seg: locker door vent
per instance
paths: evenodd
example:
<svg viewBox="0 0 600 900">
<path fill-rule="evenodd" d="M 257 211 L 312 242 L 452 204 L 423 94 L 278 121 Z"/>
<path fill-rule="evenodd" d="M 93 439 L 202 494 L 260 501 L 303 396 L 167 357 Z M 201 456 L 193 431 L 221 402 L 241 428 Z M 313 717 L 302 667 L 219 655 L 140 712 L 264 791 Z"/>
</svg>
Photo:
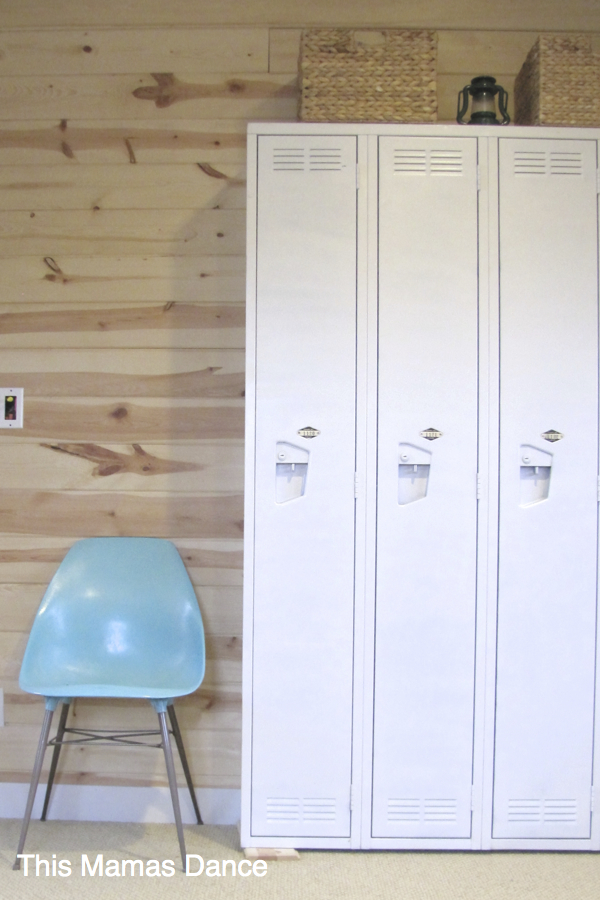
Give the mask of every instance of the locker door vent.
<svg viewBox="0 0 600 900">
<path fill-rule="evenodd" d="M 461 150 L 412 150 L 396 148 L 394 151 L 393 170 L 396 174 L 447 175 L 461 176 L 463 172 L 463 155 Z"/>
<path fill-rule="evenodd" d="M 266 822 L 298 822 L 335 821 L 337 811 L 335 798 L 306 798 L 302 801 L 298 798 L 267 798 L 266 803 Z"/>
<path fill-rule="evenodd" d="M 508 815 L 507 817 L 509 822 L 537 822 L 541 821 L 541 814 L 542 804 L 540 799 L 514 799 L 508 801 Z"/>
<path fill-rule="evenodd" d="M 389 798 L 387 806 L 387 822 L 454 822 L 457 818 L 457 800 L 452 798 L 442 799 L 437 798 L 420 800 L 416 798 Z"/>
<path fill-rule="evenodd" d="M 462 151 L 458 150 L 445 150 L 436 151 L 432 150 L 430 153 L 430 174 L 435 175 L 462 175 L 463 171 L 462 155 Z"/>
<path fill-rule="evenodd" d="M 545 150 L 539 151 L 514 151 L 514 175 L 545 175 L 547 171 L 547 155 Z"/>
<path fill-rule="evenodd" d="M 273 148 L 273 171 L 304 171 L 305 167 L 305 151 L 303 147 L 297 148 Z"/>
<path fill-rule="evenodd" d="M 455 799 L 433 799 L 424 801 L 424 821 L 451 822 L 456 821 L 457 803 Z"/>
<path fill-rule="evenodd" d="M 552 151 L 548 154 L 544 149 L 537 151 L 514 151 L 514 175 L 521 176 L 542 175 L 563 176 L 583 176 L 583 159 L 581 152 Z"/>
<path fill-rule="evenodd" d="M 577 801 L 574 799 L 553 799 L 544 801 L 544 822 L 577 822 Z"/>
<path fill-rule="evenodd" d="M 544 800 L 538 799 L 514 799 L 508 801 L 508 821 L 513 823 L 540 822 L 577 822 L 577 799 L 548 799 Z"/>
<path fill-rule="evenodd" d="M 425 150 L 408 150 L 394 149 L 393 169 L 395 173 L 410 174 L 427 174 L 427 154 Z"/>
<path fill-rule="evenodd" d="M 336 817 L 336 802 L 334 798 L 317 798 L 315 799 L 305 799 L 303 806 L 303 821 L 335 821 Z"/>
<path fill-rule="evenodd" d="M 301 172 L 308 171 L 342 171 L 344 168 L 341 148 L 329 148 L 315 147 L 307 149 L 303 147 L 291 148 L 273 148 L 272 164 L 273 171 L 297 171 Z"/>
<path fill-rule="evenodd" d="M 388 799 L 388 812 L 387 816 L 388 822 L 411 821 L 420 821 L 420 800 L 416 799 Z"/>
<path fill-rule="evenodd" d="M 310 171 L 341 171 L 343 167 L 342 164 L 342 152 L 340 148 L 311 148 L 309 151 L 309 167 Z"/>
<path fill-rule="evenodd" d="M 266 822 L 291 821 L 300 821 L 300 800 L 292 798 L 269 798 L 266 802 Z"/>
<path fill-rule="evenodd" d="M 566 152 L 551 152 L 550 157 L 550 175 L 583 176 L 583 161 L 581 152 L 568 153 Z"/>
</svg>

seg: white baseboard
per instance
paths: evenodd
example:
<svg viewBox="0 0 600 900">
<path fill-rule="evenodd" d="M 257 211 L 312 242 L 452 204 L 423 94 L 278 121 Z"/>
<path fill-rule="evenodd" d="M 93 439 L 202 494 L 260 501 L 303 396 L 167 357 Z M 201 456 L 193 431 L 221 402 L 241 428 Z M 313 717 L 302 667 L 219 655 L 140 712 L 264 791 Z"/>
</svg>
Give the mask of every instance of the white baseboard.
<svg viewBox="0 0 600 900">
<path fill-rule="evenodd" d="M 124 787 L 56 784 L 53 790 L 47 819 L 141 823 L 174 823 L 173 811 L 168 787 Z M 240 791 L 236 789 L 199 788 L 195 791 L 204 823 L 214 825 L 236 825 L 240 818 Z M 29 786 L 23 783 L 0 783 L 0 818 L 23 818 Z M 180 787 L 179 794 L 183 824 L 194 824 L 196 820 L 188 791 Z M 38 786 L 32 817 L 40 818 L 46 784 Z"/>
</svg>

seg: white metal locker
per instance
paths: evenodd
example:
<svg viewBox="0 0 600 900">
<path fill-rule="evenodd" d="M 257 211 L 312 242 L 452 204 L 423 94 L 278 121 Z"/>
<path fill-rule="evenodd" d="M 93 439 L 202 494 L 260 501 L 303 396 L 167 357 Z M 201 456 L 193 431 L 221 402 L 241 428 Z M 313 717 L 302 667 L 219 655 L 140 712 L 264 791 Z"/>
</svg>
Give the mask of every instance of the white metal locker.
<svg viewBox="0 0 600 900">
<path fill-rule="evenodd" d="M 259 150 L 250 185 L 248 362 L 242 839 L 244 846 L 412 848 L 600 849 L 600 829 L 590 810 L 595 741 L 599 464 L 597 131 L 446 126 L 320 125 L 253 125 L 250 146 Z"/>
<path fill-rule="evenodd" d="M 377 837 L 470 838 L 473 743 L 477 549 L 478 301 L 477 139 L 381 137 L 379 141 L 379 350 L 375 679 L 372 836 Z"/>
<path fill-rule="evenodd" d="M 593 751 L 596 620 L 598 454 L 598 303 L 596 179 L 596 142 L 591 140 L 501 140 L 500 159 L 500 535 L 493 838 L 589 838 Z"/>
<path fill-rule="evenodd" d="M 258 175 L 256 302 L 256 389 L 252 745 L 252 834 L 257 836 L 348 837 L 350 826 L 349 802 L 351 775 L 354 547 L 356 288 L 356 137 L 267 136 L 259 138 Z"/>
</svg>

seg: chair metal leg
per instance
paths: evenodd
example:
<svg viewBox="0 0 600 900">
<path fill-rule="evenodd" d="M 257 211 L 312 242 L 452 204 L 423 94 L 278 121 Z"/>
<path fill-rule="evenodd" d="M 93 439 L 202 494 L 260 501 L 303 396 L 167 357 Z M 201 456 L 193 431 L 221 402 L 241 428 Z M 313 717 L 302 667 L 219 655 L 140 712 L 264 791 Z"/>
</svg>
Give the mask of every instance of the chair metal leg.
<svg viewBox="0 0 600 900">
<path fill-rule="evenodd" d="M 167 708 L 172 729 L 175 739 L 184 773 L 190 794 L 193 806 L 197 819 L 198 824 L 202 825 L 203 821 L 200 812 L 190 772 L 184 747 L 181 733 L 175 712 L 174 705 L 170 704 Z"/>
<path fill-rule="evenodd" d="M 46 709 L 31 779 L 30 787 L 25 811 L 17 853 L 13 867 L 14 871 L 20 869 L 20 863 L 19 854 L 22 854 L 30 821 L 33 805 L 40 776 L 54 709 Z"/>
<path fill-rule="evenodd" d="M 44 802 L 43 808 L 41 816 L 41 821 L 46 821 L 46 817 L 52 788 L 55 776 L 62 744 L 70 703 L 63 702 L 59 723 L 56 736 L 56 742 L 54 746 Z"/>
<path fill-rule="evenodd" d="M 185 872 L 186 856 L 186 851 L 182 824 L 180 807 L 173 758 L 166 716 L 165 712 L 158 712 L 158 714 L 169 784 L 176 824 L 183 869 Z"/>
</svg>

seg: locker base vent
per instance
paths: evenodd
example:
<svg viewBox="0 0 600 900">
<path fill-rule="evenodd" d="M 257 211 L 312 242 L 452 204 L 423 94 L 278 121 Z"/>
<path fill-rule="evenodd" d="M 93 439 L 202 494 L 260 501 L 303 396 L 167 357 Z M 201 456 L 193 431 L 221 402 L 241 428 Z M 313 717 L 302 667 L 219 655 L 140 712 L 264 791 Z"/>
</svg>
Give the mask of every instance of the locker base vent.
<svg viewBox="0 0 600 900">
<path fill-rule="evenodd" d="M 507 821 L 513 823 L 538 822 L 551 823 L 549 822 L 577 822 L 577 801 L 573 799 L 547 799 L 543 800 L 538 798 L 509 799 Z"/>
<path fill-rule="evenodd" d="M 267 823 L 282 822 L 336 822 L 336 798 L 306 798 L 302 800 L 298 798 L 269 798 L 266 802 L 266 819 Z"/>
<path fill-rule="evenodd" d="M 417 798 L 389 798 L 387 806 L 387 819 L 388 823 L 403 822 L 455 822 L 457 818 L 457 800 L 453 798 L 444 799 L 436 798 L 421 799 Z"/>
</svg>

